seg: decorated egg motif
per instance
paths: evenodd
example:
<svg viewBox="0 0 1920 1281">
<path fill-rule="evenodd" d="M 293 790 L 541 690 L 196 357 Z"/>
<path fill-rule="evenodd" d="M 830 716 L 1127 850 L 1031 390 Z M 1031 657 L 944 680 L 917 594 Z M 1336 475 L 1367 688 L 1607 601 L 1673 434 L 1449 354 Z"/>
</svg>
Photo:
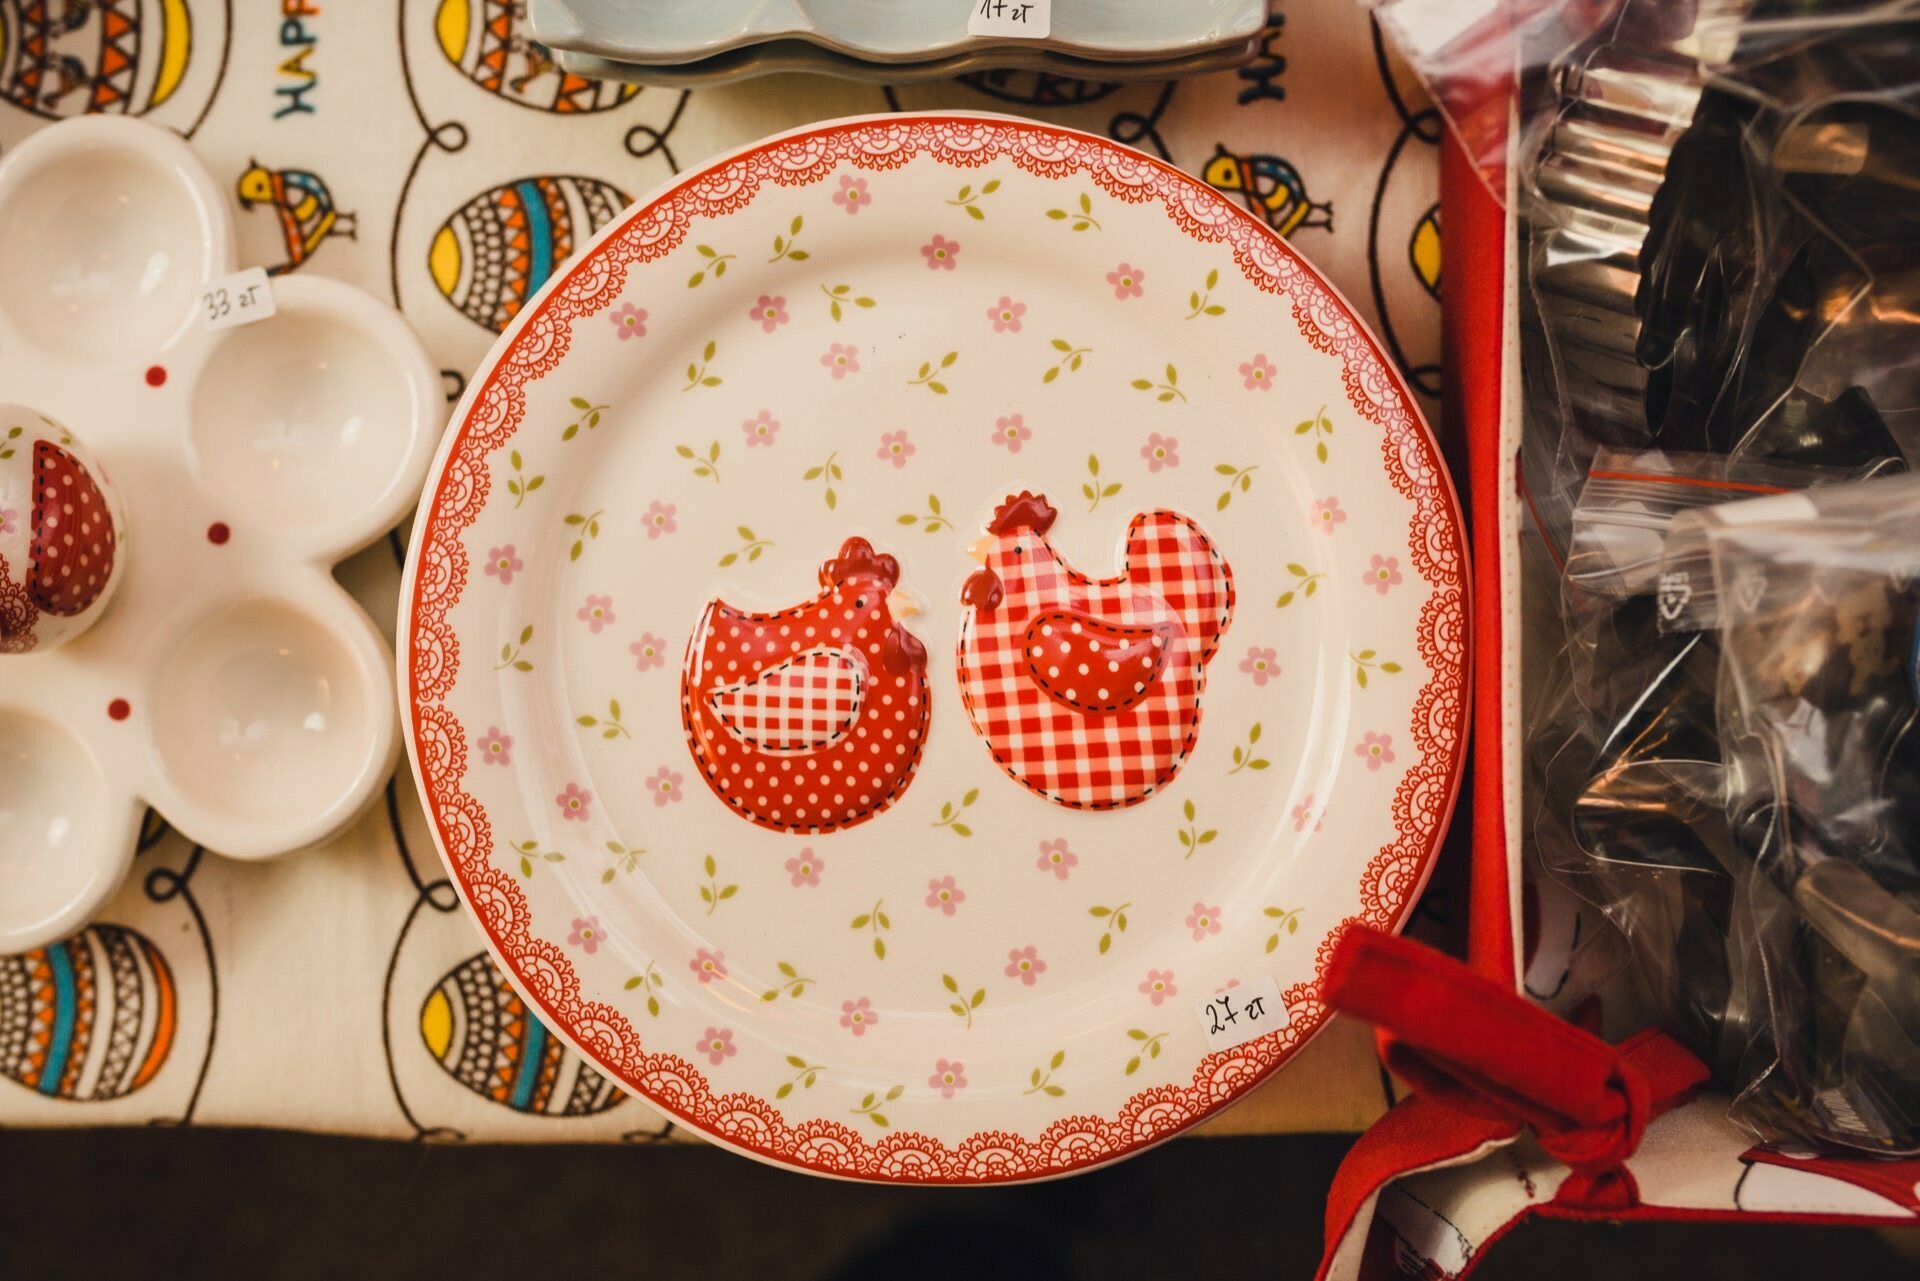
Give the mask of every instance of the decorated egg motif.
<svg viewBox="0 0 1920 1281">
<path fill-rule="evenodd" d="M 19 406 L 0 406 L 0 653 L 23 653 L 55 646 L 87 629 L 103 610 L 118 579 L 123 518 L 99 468 L 73 436 L 51 420 Z"/>
<path fill-rule="evenodd" d="M 28 1089 L 61 1100 L 106 1100 L 129 1094 L 148 1084 L 162 1068 L 175 1041 L 177 1012 L 175 981 L 166 960 L 152 943 L 133 929 L 97 924 L 60 943 L 0 959 L 0 1072 Z"/>
<path fill-rule="evenodd" d="M 563 1116 L 587 1116 L 606 1111 L 624 1101 L 627 1096 L 555 1037 L 528 1008 L 484 952 L 455 967 L 429 994 L 420 1013 L 420 1030 L 427 1049 L 450 1075 L 479 1095 L 519 1112 Z"/>
<path fill-rule="evenodd" d="M 606 110 L 630 99 L 639 91 L 636 85 L 590 79 L 564 71 L 555 64 L 547 48 L 533 39 L 525 14 L 525 0 L 442 0 L 435 16 L 435 34 L 444 54 L 462 73 L 489 92 L 522 105 L 559 114 L 577 114 Z"/>
<path fill-rule="evenodd" d="M 185 76 L 192 48 L 192 22 L 188 0 L 0 0 L 0 94 L 24 109 L 50 118 L 104 112 L 140 115 L 168 101 Z"/>
<path fill-rule="evenodd" d="M 630 199 L 610 184 L 589 177 L 529 177 L 478 194 L 451 216 L 436 234 L 429 251 L 428 268 L 441 294 L 472 321 L 499 333 L 582 241 L 617 215 Z"/>
</svg>

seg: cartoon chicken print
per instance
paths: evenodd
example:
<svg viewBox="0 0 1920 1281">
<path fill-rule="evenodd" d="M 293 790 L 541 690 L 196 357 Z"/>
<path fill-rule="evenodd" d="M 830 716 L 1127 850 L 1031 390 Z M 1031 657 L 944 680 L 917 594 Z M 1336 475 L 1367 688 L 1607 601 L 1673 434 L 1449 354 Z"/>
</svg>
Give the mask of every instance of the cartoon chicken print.
<svg viewBox="0 0 1920 1281">
<path fill-rule="evenodd" d="M 805 603 L 775 613 L 755 614 L 712 600 L 692 633 L 682 674 L 681 707 L 691 752 L 709 788 L 734 811 L 762 827 L 790 833 L 825 833 L 858 824 L 887 808 L 910 784 L 925 745 L 930 710 L 926 650 L 898 619 L 917 611 L 899 588 L 899 562 L 854 536 L 819 570 L 820 594 Z"/>
<path fill-rule="evenodd" d="M 968 609 L 957 645 L 961 696 L 974 727 L 1006 774 L 1041 796 L 1072 809 L 1111 809 L 1139 803 L 1172 781 L 1192 749 L 1200 721 L 1206 667 L 1231 621 L 1235 598 L 1231 570 L 1212 539 L 1190 518 L 1165 510 L 1142 511 L 1129 524 L 1119 576 L 1093 580 L 1064 563 L 1046 538 L 1058 514 L 1043 496 L 1023 492 L 1004 501 L 972 550 L 984 566 L 968 578 L 960 596 Z"/>
</svg>

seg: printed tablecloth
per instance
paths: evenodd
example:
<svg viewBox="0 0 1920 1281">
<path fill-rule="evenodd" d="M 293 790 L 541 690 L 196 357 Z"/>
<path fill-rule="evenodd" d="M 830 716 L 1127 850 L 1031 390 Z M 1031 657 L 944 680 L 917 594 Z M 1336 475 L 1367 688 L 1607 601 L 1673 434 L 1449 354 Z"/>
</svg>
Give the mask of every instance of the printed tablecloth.
<svg viewBox="0 0 1920 1281">
<path fill-rule="evenodd" d="M 1439 407 L 1437 118 L 1350 0 L 1276 6 L 1259 61 L 1242 70 L 1181 81 L 1116 85 L 1013 72 L 900 89 L 787 76 L 698 91 L 643 89 L 565 76 L 527 36 L 524 0 L 63 0 L 0 0 L 0 147 L 56 119 L 86 111 L 133 113 L 184 132 L 233 200 L 243 263 L 340 277 L 394 303 L 414 326 L 443 371 L 450 403 L 503 326 L 590 233 L 677 171 L 772 132 L 833 116 L 933 107 L 1025 113 L 1108 135 L 1158 154 L 1244 202 L 1320 266 L 1379 333 L 1431 413 Z M 94 926 L 55 948 L 0 959 L 0 1045 L 58 1040 L 61 1058 L 92 1065 L 85 1072 L 48 1074 L 33 1054 L 0 1064 L 0 1126 L 176 1123 L 265 1125 L 404 1138 L 490 1140 L 653 1140 L 675 1132 L 661 1116 L 610 1087 L 532 1018 L 493 966 L 445 878 L 403 763 L 383 802 L 327 845 L 272 864 L 241 864 L 193 847 L 151 816 L 131 878 Z M 1290 1067 L 1208 1128 L 1215 1133 L 1361 1129 L 1391 1102 L 1365 1027 L 1338 1021 Z M 391 634 L 405 531 L 344 565 L 341 578 Z M 56 969 L 85 976 L 73 1017 L 40 1030 L 31 993 Z"/>
</svg>

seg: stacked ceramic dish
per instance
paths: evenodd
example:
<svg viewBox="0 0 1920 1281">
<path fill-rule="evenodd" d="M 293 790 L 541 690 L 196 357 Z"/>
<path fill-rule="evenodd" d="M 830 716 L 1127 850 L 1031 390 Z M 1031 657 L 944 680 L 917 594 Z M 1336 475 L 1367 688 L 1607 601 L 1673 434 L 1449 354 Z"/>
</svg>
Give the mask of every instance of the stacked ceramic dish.
<svg viewBox="0 0 1920 1281">
<path fill-rule="evenodd" d="M 967 0 L 902 4 L 887 0 L 659 0 L 637 7 L 624 0 L 530 0 L 529 17 L 535 37 L 549 48 L 561 69 L 583 76 L 691 88 L 790 71 L 888 83 L 913 83 L 1000 69 L 1038 70 L 1062 76 L 1110 80 L 1160 78 L 1239 66 L 1255 57 L 1267 18 L 1267 0 L 1204 0 L 1155 7 L 1118 0 Z"/>
</svg>

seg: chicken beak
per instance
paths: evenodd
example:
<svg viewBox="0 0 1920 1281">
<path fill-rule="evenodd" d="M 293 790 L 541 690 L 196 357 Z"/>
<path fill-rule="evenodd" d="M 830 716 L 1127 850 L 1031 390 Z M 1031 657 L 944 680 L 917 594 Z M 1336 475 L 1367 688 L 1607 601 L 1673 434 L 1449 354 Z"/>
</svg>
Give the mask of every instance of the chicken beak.
<svg viewBox="0 0 1920 1281">
<path fill-rule="evenodd" d="M 891 617 L 898 622 L 920 614 L 922 610 L 917 598 L 904 589 L 894 589 L 885 600 Z"/>
<path fill-rule="evenodd" d="M 967 549 L 969 555 L 982 565 L 986 565 L 996 540 L 995 536 L 988 534 L 983 534 L 971 542 Z"/>
</svg>

